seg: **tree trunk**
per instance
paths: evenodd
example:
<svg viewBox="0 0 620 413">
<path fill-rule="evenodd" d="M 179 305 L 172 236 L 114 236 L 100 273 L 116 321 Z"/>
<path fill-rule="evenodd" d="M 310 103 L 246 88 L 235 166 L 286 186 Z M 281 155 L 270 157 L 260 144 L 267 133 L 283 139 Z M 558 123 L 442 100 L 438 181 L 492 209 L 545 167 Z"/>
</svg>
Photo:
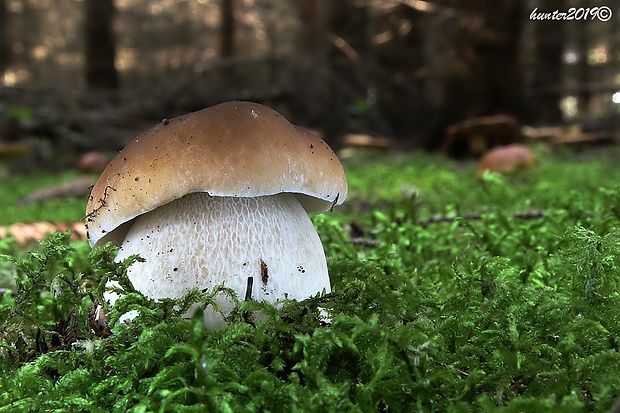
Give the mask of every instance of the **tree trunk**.
<svg viewBox="0 0 620 413">
<path fill-rule="evenodd" d="M 321 6 L 318 0 L 301 0 L 299 7 L 300 35 L 298 46 L 299 45 L 299 50 L 314 58 L 319 57 L 324 57 L 325 44 L 325 39 L 320 37 L 325 34 L 322 26 L 324 18 L 321 14 Z"/>
<path fill-rule="evenodd" d="M 0 0 L 0 81 L 3 76 L 10 63 L 11 57 L 11 46 L 9 38 L 8 21 L 8 11 L 7 7 L 6 0 Z"/>
<path fill-rule="evenodd" d="M 369 18 L 369 4 L 352 0 L 330 1 L 326 27 L 329 44 L 326 57 L 328 66 L 335 76 L 343 85 L 334 90 L 334 107 L 330 110 L 338 120 L 338 126 L 343 129 L 336 132 L 340 133 L 344 131 L 368 132 L 368 111 L 364 104 L 367 92 L 370 85 L 367 76 L 367 69 L 372 63 L 367 60 L 371 46 L 368 36 Z M 335 132 L 328 129 L 328 133 Z"/>
<path fill-rule="evenodd" d="M 113 23 L 115 11 L 114 0 L 85 0 L 85 34 L 86 80 L 88 88 L 113 90 L 118 88 L 119 84 L 118 74 L 115 65 L 115 40 L 113 30 Z"/>
<path fill-rule="evenodd" d="M 221 0 L 221 16 L 222 20 L 221 24 L 220 45 L 220 57 L 229 57 L 234 55 L 235 20 L 234 13 L 234 0 Z"/>
<path fill-rule="evenodd" d="M 562 114 L 559 106 L 562 74 L 562 58 L 565 36 L 565 25 L 552 20 L 541 20 L 535 22 L 534 27 L 535 54 L 534 65 L 531 69 L 532 73 L 532 80 L 531 84 L 532 98 L 528 105 L 529 120 L 539 123 L 554 124 L 562 121 Z M 562 10 L 564 0 L 543 0 L 539 9 L 543 11 Z"/>
<path fill-rule="evenodd" d="M 437 148 L 444 138 L 445 126 L 473 117 L 500 114 L 521 116 L 524 110 L 522 92 L 522 79 L 518 57 L 519 45 L 523 19 L 524 4 L 518 0 L 463 0 L 459 5 L 457 26 L 454 36 L 455 48 L 450 70 L 442 83 L 442 99 L 439 103 L 436 127 L 432 140 L 426 144 L 430 148 Z"/>
<path fill-rule="evenodd" d="M 588 60 L 588 52 L 591 46 L 591 42 L 588 30 L 587 29 L 587 23 L 582 21 L 580 25 L 580 29 L 577 40 L 578 44 L 579 56 L 576 67 L 578 84 L 577 97 L 577 116 L 582 118 L 589 114 L 592 95 L 591 88 L 591 67 Z"/>
<path fill-rule="evenodd" d="M 500 113 L 518 114 L 522 109 L 521 86 L 522 82 L 518 57 L 518 47 L 523 17 L 522 9 L 523 5 L 517 0 L 506 0 L 499 2 L 492 0 L 481 1 L 470 0 L 462 2 L 461 10 L 460 35 L 457 34 L 457 52 L 468 76 L 461 79 L 461 87 L 468 92 L 464 103 L 462 115 L 490 115 Z"/>
</svg>

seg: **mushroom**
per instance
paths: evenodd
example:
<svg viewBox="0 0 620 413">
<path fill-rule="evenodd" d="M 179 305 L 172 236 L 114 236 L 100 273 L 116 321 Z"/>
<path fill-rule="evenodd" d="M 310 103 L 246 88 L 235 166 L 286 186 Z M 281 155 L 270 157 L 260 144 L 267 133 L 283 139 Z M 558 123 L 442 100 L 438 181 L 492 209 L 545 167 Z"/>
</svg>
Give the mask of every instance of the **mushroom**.
<svg viewBox="0 0 620 413">
<path fill-rule="evenodd" d="M 519 169 L 525 169 L 534 167 L 536 163 L 536 159 L 534 154 L 530 148 L 524 145 L 518 144 L 509 145 L 496 147 L 486 152 L 480 159 L 478 165 L 477 176 L 480 180 L 487 170 L 504 174 L 509 174 Z"/>
<path fill-rule="evenodd" d="M 137 253 L 146 262 L 136 262 L 128 268 L 128 276 L 135 288 L 151 298 L 178 298 L 194 288 L 206 290 L 222 284 L 236 291 L 238 297 L 274 303 L 287 299 L 303 299 L 331 289 L 322 243 L 307 213 L 324 212 L 345 201 L 347 193 L 347 183 L 341 163 L 329 146 L 312 132 L 289 123 L 281 114 L 265 106 L 249 102 L 228 102 L 162 122 L 134 139 L 109 163 L 92 190 L 86 210 L 87 235 L 91 246 L 100 246 L 110 241 L 120 246 L 117 262 Z M 228 297 L 221 295 L 215 299 L 221 313 L 205 311 L 205 324 L 215 327 L 222 324 L 234 305 Z"/>
<path fill-rule="evenodd" d="M 102 152 L 98 151 L 90 151 L 81 155 L 78 159 L 78 167 L 81 172 L 86 173 L 101 173 L 105 168 L 109 160 L 108 156 Z"/>
</svg>

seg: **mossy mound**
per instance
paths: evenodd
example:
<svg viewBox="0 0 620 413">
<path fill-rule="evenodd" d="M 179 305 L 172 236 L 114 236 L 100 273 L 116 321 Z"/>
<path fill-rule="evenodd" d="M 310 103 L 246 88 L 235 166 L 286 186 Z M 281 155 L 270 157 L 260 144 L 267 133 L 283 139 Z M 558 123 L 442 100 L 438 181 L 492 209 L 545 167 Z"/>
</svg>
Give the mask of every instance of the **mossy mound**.
<svg viewBox="0 0 620 413">
<path fill-rule="evenodd" d="M 0 241 L 0 277 L 16 279 L 0 298 L 0 411 L 261 412 L 265 411 L 356 412 L 448 411 L 581 412 L 608 411 L 620 395 L 620 176 L 614 159 L 581 161 L 571 156 L 547 156 L 537 169 L 515 176 L 486 175 L 481 183 L 476 180 L 474 165 L 461 165 L 422 154 L 388 159 L 368 155 L 346 162 L 352 195 L 341 211 L 312 217 L 328 254 L 333 293 L 287 304 L 279 311 L 264 303 L 240 302 L 228 325 L 215 331 L 204 328 L 199 316 L 189 320 L 179 316 L 194 302 L 210 306 L 213 292 L 192 292 L 182 299 L 153 302 L 130 288 L 125 271 L 135 257 L 118 266 L 113 260 L 115 250 L 109 246 L 91 251 L 84 242 L 69 242 L 68 234 L 56 233 L 38 247 L 20 248 L 9 239 Z M 114 308 L 98 308 L 107 280 L 116 280 L 127 293 Z M 121 314 L 136 308 L 141 315 L 128 325 L 117 321 Z M 263 322 L 248 322 L 247 312 L 263 312 Z M 327 324 L 319 314 L 325 308 L 332 319 Z"/>
</svg>

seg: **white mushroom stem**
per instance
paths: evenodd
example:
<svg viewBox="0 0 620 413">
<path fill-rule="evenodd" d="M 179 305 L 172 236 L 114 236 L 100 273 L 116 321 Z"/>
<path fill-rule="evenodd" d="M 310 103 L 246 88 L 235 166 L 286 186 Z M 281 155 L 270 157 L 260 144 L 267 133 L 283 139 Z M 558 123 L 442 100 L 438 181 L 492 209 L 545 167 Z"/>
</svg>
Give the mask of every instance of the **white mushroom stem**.
<svg viewBox="0 0 620 413">
<path fill-rule="evenodd" d="M 135 262 L 128 270 L 128 275 L 135 288 L 153 299 L 180 297 L 193 288 L 210 289 L 222 284 L 236 291 L 239 299 L 249 298 L 274 303 L 286 299 L 304 299 L 323 291 L 330 292 L 330 286 L 325 256 L 318 234 L 304 209 L 293 194 L 282 194 L 252 198 L 212 197 L 205 193 L 191 193 L 137 218 L 122 244 L 117 257 L 118 262 L 135 253 L 145 259 L 145 263 Z M 232 308 L 231 301 L 222 296 L 217 305 L 226 315 Z M 218 325 L 223 321 L 214 314 L 206 314 L 205 324 Z"/>
</svg>

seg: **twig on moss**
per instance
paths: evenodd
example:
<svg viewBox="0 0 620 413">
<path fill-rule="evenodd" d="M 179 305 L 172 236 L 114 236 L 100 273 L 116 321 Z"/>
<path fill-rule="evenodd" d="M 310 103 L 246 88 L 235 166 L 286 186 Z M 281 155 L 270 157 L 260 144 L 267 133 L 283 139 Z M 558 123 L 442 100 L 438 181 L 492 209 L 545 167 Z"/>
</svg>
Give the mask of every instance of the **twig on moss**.
<svg viewBox="0 0 620 413">
<path fill-rule="evenodd" d="M 369 247 L 378 247 L 380 243 L 376 240 L 362 237 L 350 237 L 350 242 L 355 245 L 359 245 Z"/>
<path fill-rule="evenodd" d="M 91 177 L 81 177 L 50 187 L 37 190 L 30 193 L 19 202 L 20 207 L 33 203 L 40 203 L 54 199 L 72 197 L 83 198 L 87 197 L 96 181 L 96 180 Z"/>
<path fill-rule="evenodd" d="M 418 221 L 418 224 L 425 227 L 433 223 L 440 223 L 453 222 L 458 219 L 462 219 L 468 221 L 479 220 L 483 218 L 484 213 L 476 213 L 460 216 L 451 215 L 445 216 L 432 216 L 428 218 Z M 513 218 L 527 219 L 538 218 L 542 217 L 546 215 L 546 211 L 542 210 L 531 210 L 527 211 L 519 211 L 512 214 Z"/>
<path fill-rule="evenodd" d="M 428 218 L 418 221 L 418 225 L 424 227 L 434 223 L 449 223 L 461 219 L 468 221 L 479 220 L 483 218 L 483 213 L 477 213 L 460 216 L 452 215 L 441 216 L 443 215 L 432 216 Z M 356 236 L 350 235 L 350 242 L 354 245 L 359 245 L 364 247 L 375 248 L 379 246 L 380 242 L 374 239 L 363 237 L 365 236 Z M 519 211 L 512 214 L 513 218 L 526 219 L 540 218 L 546 215 L 546 211 L 542 210 L 530 210 L 528 211 Z M 351 223 L 351 232 L 355 231 L 355 233 L 365 233 L 366 231 L 357 223 Z"/>
<path fill-rule="evenodd" d="M 464 378 L 469 377 L 469 373 L 466 372 L 460 369 L 452 367 L 446 364 L 436 360 L 435 363 L 445 368 L 452 368 L 457 372 L 458 372 L 460 376 Z"/>
</svg>

